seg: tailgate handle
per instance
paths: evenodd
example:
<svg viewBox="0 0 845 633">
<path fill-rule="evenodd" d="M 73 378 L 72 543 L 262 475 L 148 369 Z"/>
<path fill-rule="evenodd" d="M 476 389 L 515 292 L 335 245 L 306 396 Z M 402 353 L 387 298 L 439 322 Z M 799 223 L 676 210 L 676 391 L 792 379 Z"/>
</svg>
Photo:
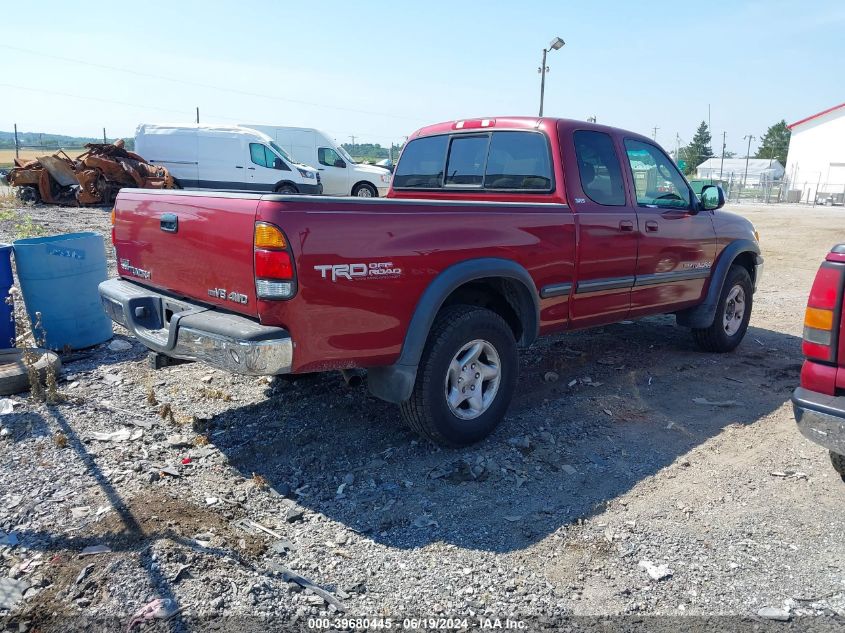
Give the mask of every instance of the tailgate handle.
<svg viewBox="0 0 845 633">
<path fill-rule="evenodd" d="M 162 231 L 174 233 L 178 231 L 178 215 L 171 213 L 166 213 L 161 216 L 160 221 L 160 227 Z"/>
</svg>

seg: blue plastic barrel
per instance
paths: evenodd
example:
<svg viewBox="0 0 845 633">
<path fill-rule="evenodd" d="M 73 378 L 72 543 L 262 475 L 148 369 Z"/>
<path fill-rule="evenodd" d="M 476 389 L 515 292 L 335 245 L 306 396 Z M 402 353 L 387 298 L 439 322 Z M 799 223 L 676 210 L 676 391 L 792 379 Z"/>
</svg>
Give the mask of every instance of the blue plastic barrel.
<svg viewBox="0 0 845 633">
<path fill-rule="evenodd" d="M 101 236 L 90 232 L 45 237 L 16 240 L 13 245 L 18 276 L 24 301 L 30 319 L 35 325 L 37 312 L 41 313 L 41 329 L 35 330 L 36 338 L 44 337 L 43 346 L 54 350 L 86 348 L 103 342 L 112 337 L 112 323 L 102 308 L 97 285 L 108 277 L 104 242 Z"/>
<path fill-rule="evenodd" d="M 0 348 L 12 348 L 16 346 L 16 335 L 13 305 L 9 296 L 9 292 L 14 282 L 11 264 L 12 245 L 0 244 Z"/>
</svg>

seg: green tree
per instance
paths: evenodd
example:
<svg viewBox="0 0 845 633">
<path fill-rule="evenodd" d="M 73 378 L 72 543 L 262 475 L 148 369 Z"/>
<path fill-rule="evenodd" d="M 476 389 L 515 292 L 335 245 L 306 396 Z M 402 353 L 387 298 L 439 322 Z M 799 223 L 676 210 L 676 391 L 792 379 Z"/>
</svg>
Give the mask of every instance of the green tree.
<svg viewBox="0 0 845 633">
<path fill-rule="evenodd" d="M 680 158 L 686 162 L 684 172 L 688 175 L 694 173 L 698 165 L 710 158 L 714 156 L 711 145 L 712 137 L 706 122 L 702 121 L 697 130 L 690 144 L 681 149 Z"/>
<path fill-rule="evenodd" d="M 767 131 L 761 139 L 761 143 L 754 158 L 772 159 L 777 160 L 785 167 L 791 133 L 784 119 L 777 123 L 769 127 Z"/>
</svg>

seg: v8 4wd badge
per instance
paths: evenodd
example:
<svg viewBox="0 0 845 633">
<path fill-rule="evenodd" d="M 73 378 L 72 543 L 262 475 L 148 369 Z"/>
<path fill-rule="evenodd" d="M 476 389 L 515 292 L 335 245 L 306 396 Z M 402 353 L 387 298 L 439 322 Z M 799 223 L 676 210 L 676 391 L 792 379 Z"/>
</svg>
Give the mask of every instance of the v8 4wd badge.
<svg viewBox="0 0 845 633">
<path fill-rule="evenodd" d="M 244 305 L 248 303 L 248 297 L 244 294 L 234 291 L 227 292 L 226 288 L 212 288 L 207 291 L 209 296 L 223 300 L 227 300 L 236 303 Z"/>
</svg>

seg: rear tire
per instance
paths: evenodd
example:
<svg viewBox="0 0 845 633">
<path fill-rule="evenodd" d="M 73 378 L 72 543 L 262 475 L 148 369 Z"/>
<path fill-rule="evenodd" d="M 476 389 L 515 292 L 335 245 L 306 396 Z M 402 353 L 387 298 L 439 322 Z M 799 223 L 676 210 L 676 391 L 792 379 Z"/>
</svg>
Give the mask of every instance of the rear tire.
<svg viewBox="0 0 845 633">
<path fill-rule="evenodd" d="M 735 264 L 729 269 L 717 307 L 713 323 L 708 328 L 696 329 L 692 330 L 693 337 L 698 346 L 704 351 L 720 353 L 729 352 L 736 348 L 745 336 L 750 318 L 753 302 L 753 287 L 750 275 L 744 267 Z"/>
<path fill-rule="evenodd" d="M 353 188 L 352 195 L 358 197 L 378 197 L 378 193 L 375 187 L 367 183 L 360 183 Z"/>
<path fill-rule="evenodd" d="M 295 195 L 299 193 L 296 187 L 292 185 L 281 185 L 276 189 L 276 193 L 284 195 Z"/>
<path fill-rule="evenodd" d="M 845 455 L 843 455 L 830 451 L 830 458 L 834 469 L 835 469 L 845 483 Z"/>
<path fill-rule="evenodd" d="M 518 354 L 514 334 L 502 317 L 488 309 L 464 305 L 455 305 L 442 310 L 436 319 L 424 348 L 411 398 L 400 405 L 403 418 L 411 429 L 439 444 L 455 447 L 467 446 L 479 441 L 491 433 L 502 420 L 511 400 L 518 375 Z"/>
</svg>

